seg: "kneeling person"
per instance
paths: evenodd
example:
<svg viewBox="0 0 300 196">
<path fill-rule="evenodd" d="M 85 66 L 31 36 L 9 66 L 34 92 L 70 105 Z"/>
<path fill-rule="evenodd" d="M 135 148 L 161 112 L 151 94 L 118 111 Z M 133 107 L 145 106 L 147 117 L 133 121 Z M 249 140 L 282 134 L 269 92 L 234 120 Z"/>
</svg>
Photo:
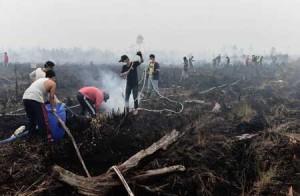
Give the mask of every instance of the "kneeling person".
<svg viewBox="0 0 300 196">
<path fill-rule="evenodd" d="M 46 72 L 46 78 L 41 78 L 32 83 L 23 94 L 23 102 L 28 120 L 28 125 L 27 123 L 26 129 L 31 132 L 36 132 L 36 122 L 39 129 L 39 133 L 44 139 L 47 135 L 48 141 L 52 141 L 52 138 L 48 116 L 45 104 L 47 96 L 49 99 L 51 110 L 54 114 L 56 112 L 55 105 L 55 101 L 58 99 L 55 99 L 56 87 L 56 80 L 54 71 L 50 70 L 51 71 Z"/>
<path fill-rule="evenodd" d="M 80 104 L 82 109 L 81 111 L 81 115 L 85 115 L 88 110 L 93 117 L 95 116 L 97 112 L 99 112 L 103 101 L 105 101 L 106 102 L 109 98 L 109 94 L 95 87 L 82 87 L 78 92 L 76 96 L 78 101 Z"/>
</svg>

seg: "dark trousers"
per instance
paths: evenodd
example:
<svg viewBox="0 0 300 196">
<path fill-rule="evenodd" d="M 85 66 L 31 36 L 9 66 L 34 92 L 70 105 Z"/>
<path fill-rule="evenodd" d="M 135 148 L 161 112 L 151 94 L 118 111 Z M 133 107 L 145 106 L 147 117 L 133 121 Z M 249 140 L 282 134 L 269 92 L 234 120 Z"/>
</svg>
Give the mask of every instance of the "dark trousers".
<svg viewBox="0 0 300 196">
<path fill-rule="evenodd" d="M 96 115 L 96 111 L 94 105 L 94 104 L 91 100 L 87 98 L 82 94 L 79 91 L 76 96 L 78 101 L 80 104 L 82 109 L 81 111 L 81 115 L 85 115 L 87 111 L 94 117 Z"/>
<path fill-rule="evenodd" d="M 129 108 L 129 98 L 132 91 L 133 95 L 134 103 L 134 108 L 137 109 L 138 107 L 138 98 L 137 100 L 138 94 L 138 85 L 128 85 L 127 83 L 126 87 L 125 96 L 125 107 L 128 108 Z"/>
<path fill-rule="evenodd" d="M 24 99 L 23 102 L 28 120 L 28 122 L 26 126 L 26 130 L 30 131 L 32 133 L 36 133 L 40 135 L 44 138 L 47 138 L 49 142 L 50 140 L 51 142 L 52 138 L 48 116 L 46 108 L 44 103 L 42 103 L 32 100 Z M 37 133 L 36 127 L 36 124 L 37 124 L 39 129 Z"/>
</svg>

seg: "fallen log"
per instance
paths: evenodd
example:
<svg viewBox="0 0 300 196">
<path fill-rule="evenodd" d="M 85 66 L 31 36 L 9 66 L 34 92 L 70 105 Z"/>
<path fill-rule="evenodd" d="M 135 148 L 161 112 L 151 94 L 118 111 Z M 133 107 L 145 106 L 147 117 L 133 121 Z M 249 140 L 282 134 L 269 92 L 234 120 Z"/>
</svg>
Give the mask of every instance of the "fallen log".
<svg viewBox="0 0 300 196">
<path fill-rule="evenodd" d="M 117 167 L 125 178 L 127 183 L 133 183 L 139 180 L 144 180 L 156 176 L 168 174 L 173 172 L 184 171 L 186 167 L 179 165 L 152 170 L 136 172 L 134 176 L 127 175 L 129 170 L 135 167 L 139 164 L 141 160 L 150 155 L 161 149 L 165 149 L 183 135 L 184 133 L 180 135 L 178 131 L 174 130 L 172 132 L 166 135 L 146 149 L 140 151 L 134 155 L 122 164 Z M 114 186 L 118 186 L 122 184 L 120 180 L 116 176 L 116 174 L 113 169 L 110 169 L 105 173 L 101 175 L 94 177 L 87 178 L 82 176 L 77 175 L 59 166 L 55 165 L 53 168 L 53 175 L 61 181 L 77 189 L 80 194 L 87 195 L 105 195 L 110 188 Z"/>
<path fill-rule="evenodd" d="M 118 180 L 113 172 L 106 173 L 95 177 L 88 178 L 81 176 L 75 174 L 59 166 L 55 165 L 53 168 L 54 175 L 60 180 L 77 189 L 80 194 L 87 195 L 105 195 L 108 190 L 112 187 L 122 185 L 122 182 Z M 153 177 L 170 174 L 170 173 L 179 172 L 185 171 L 185 167 L 181 165 L 176 165 L 172 166 L 158 169 L 145 171 L 137 172 L 135 176 L 127 177 L 126 181 L 129 185 L 137 181 L 143 181 Z"/>
<path fill-rule="evenodd" d="M 142 150 L 137 153 L 122 164 L 119 166 L 117 167 L 122 171 L 128 170 L 138 165 L 141 160 L 147 156 L 148 156 L 154 153 L 160 149 L 164 149 L 164 150 L 171 144 L 177 140 L 180 136 L 178 131 L 174 130 L 172 132 L 168 134 L 163 137 L 158 141 L 152 144 L 151 146 L 144 150 Z"/>
</svg>

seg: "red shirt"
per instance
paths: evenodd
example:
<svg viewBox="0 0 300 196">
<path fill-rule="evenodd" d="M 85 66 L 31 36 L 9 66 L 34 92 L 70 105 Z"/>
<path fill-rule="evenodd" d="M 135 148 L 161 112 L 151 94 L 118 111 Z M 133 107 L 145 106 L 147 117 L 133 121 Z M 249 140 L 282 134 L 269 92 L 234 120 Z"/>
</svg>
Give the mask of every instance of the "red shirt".
<svg viewBox="0 0 300 196">
<path fill-rule="evenodd" d="M 4 62 L 7 63 L 9 61 L 8 56 L 9 55 L 4 55 Z"/>
<path fill-rule="evenodd" d="M 101 90 L 95 87 L 84 87 L 80 89 L 79 92 L 85 96 L 85 97 L 89 99 L 94 103 L 97 110 L 99 110 L 104 99 L 104 92 Z"/>
</svg>

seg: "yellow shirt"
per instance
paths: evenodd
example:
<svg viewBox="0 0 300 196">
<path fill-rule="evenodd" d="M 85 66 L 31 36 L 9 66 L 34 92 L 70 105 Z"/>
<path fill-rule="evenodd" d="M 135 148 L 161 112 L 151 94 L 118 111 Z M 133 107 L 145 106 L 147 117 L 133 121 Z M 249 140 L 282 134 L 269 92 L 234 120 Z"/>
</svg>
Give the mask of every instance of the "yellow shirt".
<svg viewBox="0 0 300 196">
<path fill-rule="evenodd" d="M 153 76 L 154 70 L 154 63 L 150 63 L 149 66 L 149 76 Z"/>
</svg>

